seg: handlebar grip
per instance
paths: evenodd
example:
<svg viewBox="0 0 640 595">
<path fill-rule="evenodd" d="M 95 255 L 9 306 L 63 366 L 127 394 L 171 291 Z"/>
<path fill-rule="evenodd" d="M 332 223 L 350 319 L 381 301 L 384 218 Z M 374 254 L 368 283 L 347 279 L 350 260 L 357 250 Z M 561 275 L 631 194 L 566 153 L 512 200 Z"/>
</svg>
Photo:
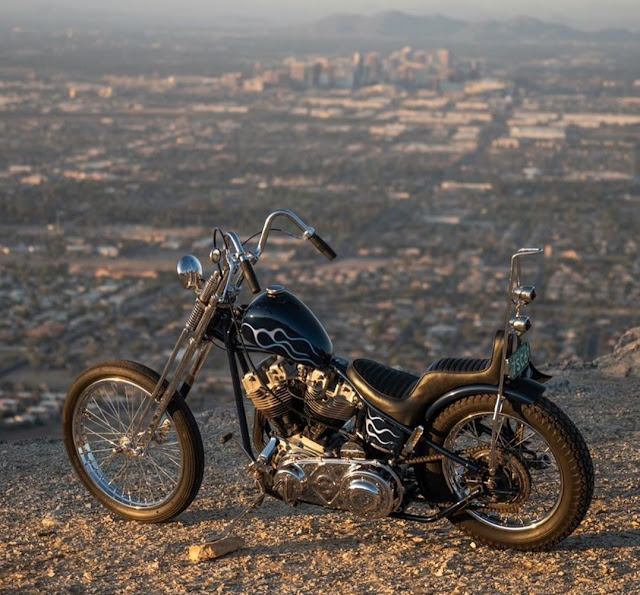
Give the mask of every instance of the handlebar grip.
<svg viewBox="0 0 640 595">
<path fill-rule="evenodd" d="M 242 260 L 240 263 L 241 268 L 248 285 L 254 295 L 261 291 L 260 285 L 256 276 L 254 269 L 249 260 Z"/>
<path fill-rule="evenodd" d="M 330 245 L 325 242 L 318 234 L 314 232 L 313 234 L 308 237 L 309 240 L 319 252 L 329 260 L 335 259 L 337 255 Z"/>
</svg>

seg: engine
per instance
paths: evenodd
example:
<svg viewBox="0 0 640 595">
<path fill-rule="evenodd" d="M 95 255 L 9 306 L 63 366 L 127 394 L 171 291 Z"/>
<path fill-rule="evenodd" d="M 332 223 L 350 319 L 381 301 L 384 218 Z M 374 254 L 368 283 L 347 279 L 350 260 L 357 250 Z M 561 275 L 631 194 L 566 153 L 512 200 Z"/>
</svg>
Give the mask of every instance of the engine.
<svg viewBox="0 0 640 595">
<path fill-rule="evenodd" d="M 258 367 L 257 372 L 249 372 L 243 377 L 242 381 L 246 394 L 256 408 L 261 411 L 274 426 L 278 428 L 284 437 L 300 432 L 310 421 L 333 427 L 340 427 L 355 414 L 357 399 L 354 389 L 331 370 L 314 368 L 287 360 L 281 357 L 270 357 Z"/>
<path fill-rule="evenodd" d="M 366 447 L 354 433 L 352 424 L 347 422 L 353 418 L 358 408 L 358 397 L 353 387 L 332 370 L 315 368 L 290 361 L 279 356 L 272 356 L 260 364 L 256 371 L 247 373 L 242 380 L 247 396 L 258 410 L 262 412 L 278 435 L 280 447 L 263 479 L 269 489 L 290 505 L 305 502 L 348 511 L 366 518 L 385 517 L 398 508 L 403 496 L 402 480 L 386 463 L 367 457 Z"/>
</svg>

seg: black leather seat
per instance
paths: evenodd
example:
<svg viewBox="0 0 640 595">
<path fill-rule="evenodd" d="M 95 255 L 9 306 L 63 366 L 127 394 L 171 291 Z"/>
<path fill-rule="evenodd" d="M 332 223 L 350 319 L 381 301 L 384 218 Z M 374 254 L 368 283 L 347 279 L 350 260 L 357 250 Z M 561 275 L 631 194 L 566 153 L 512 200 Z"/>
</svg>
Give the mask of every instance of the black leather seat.
<svg viewBox="0 0 640 595">
<path fill-rule="evenodd" d="M 490 359 L 444 358 L 432 363 L 421 377 L 389 367 L 371 360 L 363 359 L 352 360 L 347 369 L 347 376 L 366 401 L 374 407 L 406 426 L 415 426 L 422 422 L 426 410 L 438 397 L 455 388 L 475 384 L 497 385 L 499 381 L 504 339 L 504 331 L 497 331 L 494 341 L 492 355 Z"/>
</svg>

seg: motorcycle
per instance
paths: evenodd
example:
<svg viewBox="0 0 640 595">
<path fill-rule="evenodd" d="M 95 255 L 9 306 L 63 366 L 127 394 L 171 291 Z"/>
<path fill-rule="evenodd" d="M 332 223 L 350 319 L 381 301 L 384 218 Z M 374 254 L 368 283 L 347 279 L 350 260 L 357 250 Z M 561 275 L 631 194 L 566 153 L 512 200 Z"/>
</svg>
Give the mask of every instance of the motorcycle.
<svg viewBox="0 0 640 595">
<path fill-rule="evenodd" d="M 275 220 L 286 219 L 330 261 L 337 255 L 330 246 L 292 211 L 278 210 L 267 217 L 254 249 L 250 248 L 258 234 L 243 243 L 235 232 L 215 229 L 210 257 L 215 270 L 205 279 L 200 261 L 188 254 L 176 266 L 181 285 L 197 294 L 192 311 L 161 374 L 133 361 L 108 361 L 89 368 L 78 377 L 69 390 L 63 410 L 63 434 L 68 455 L 79 478 L 93 497 L 116 515 L 141 522 L 164 522 L 183 512 L 195 498 L 203 478 L 204 454 L 200 432 L 186 399 L 214 345 L 226 350 L 243 450 L 251 461 L 248 468 L 260 493 L 243 515 L 269 495 L 293 506 L 304 503 L 350 512 L 365 519 L 393 517 L 427 524 L 446 518 L 476 540 L 494 547 L 540 552 L 557 544 L 576 529 L 588 510 L 594 487 L 593 466 L 585 440 L 566 414 L 543 395 L 548 378 L 533 366 L 530 345 L 522 339 L 532 323 L 522 310 L 536 297 L 535 288 L 521 284 L 521 260 L 542 251 L 536 248 L 522 248 L 512 255 L 504 327 L 495 334 L 490 358 L 444 358 L 434 362 L 419 376 L 365 358 L 349 359 L 334 355 L 331 340 L 318 319 L 301 300 L 278 284 L 261 291 L 254 269 L 265 250 Z M 256 296 L 247 306 L 236 303 L 244 281 Z M 246 419 L 249 406 L 253 409 L 253 424 Z"/>
</svg>

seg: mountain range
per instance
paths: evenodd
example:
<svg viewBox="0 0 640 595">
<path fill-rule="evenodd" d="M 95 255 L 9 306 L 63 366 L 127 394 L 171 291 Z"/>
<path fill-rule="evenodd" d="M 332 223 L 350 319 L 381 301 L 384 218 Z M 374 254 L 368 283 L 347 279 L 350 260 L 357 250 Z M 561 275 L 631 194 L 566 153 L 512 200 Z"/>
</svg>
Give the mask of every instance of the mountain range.
<svg viewBox="0 0 640 595">
<path fill-rule="evenodd" d="M 479 22 L 471 22 L 440 15 L 423 16 L 410 14 L 398 11 L 386 11 L 371 16 L 352 14 L 334 14 L 298 28 L 300 35 L 316 37 L 334 37 L 408 39 L 412 40 L 427 39 L 445 39 L 449 41 L 517 43 L 522 42 L 625 42 L 640 41 L 640 34 L 624 29 L 603 29 L 595 31 L 586 31 L 573 28 L 566 25 L 550 23 L 529 16 L 519 16 L 502 21 L 494 20 Z"/>
</svg>

